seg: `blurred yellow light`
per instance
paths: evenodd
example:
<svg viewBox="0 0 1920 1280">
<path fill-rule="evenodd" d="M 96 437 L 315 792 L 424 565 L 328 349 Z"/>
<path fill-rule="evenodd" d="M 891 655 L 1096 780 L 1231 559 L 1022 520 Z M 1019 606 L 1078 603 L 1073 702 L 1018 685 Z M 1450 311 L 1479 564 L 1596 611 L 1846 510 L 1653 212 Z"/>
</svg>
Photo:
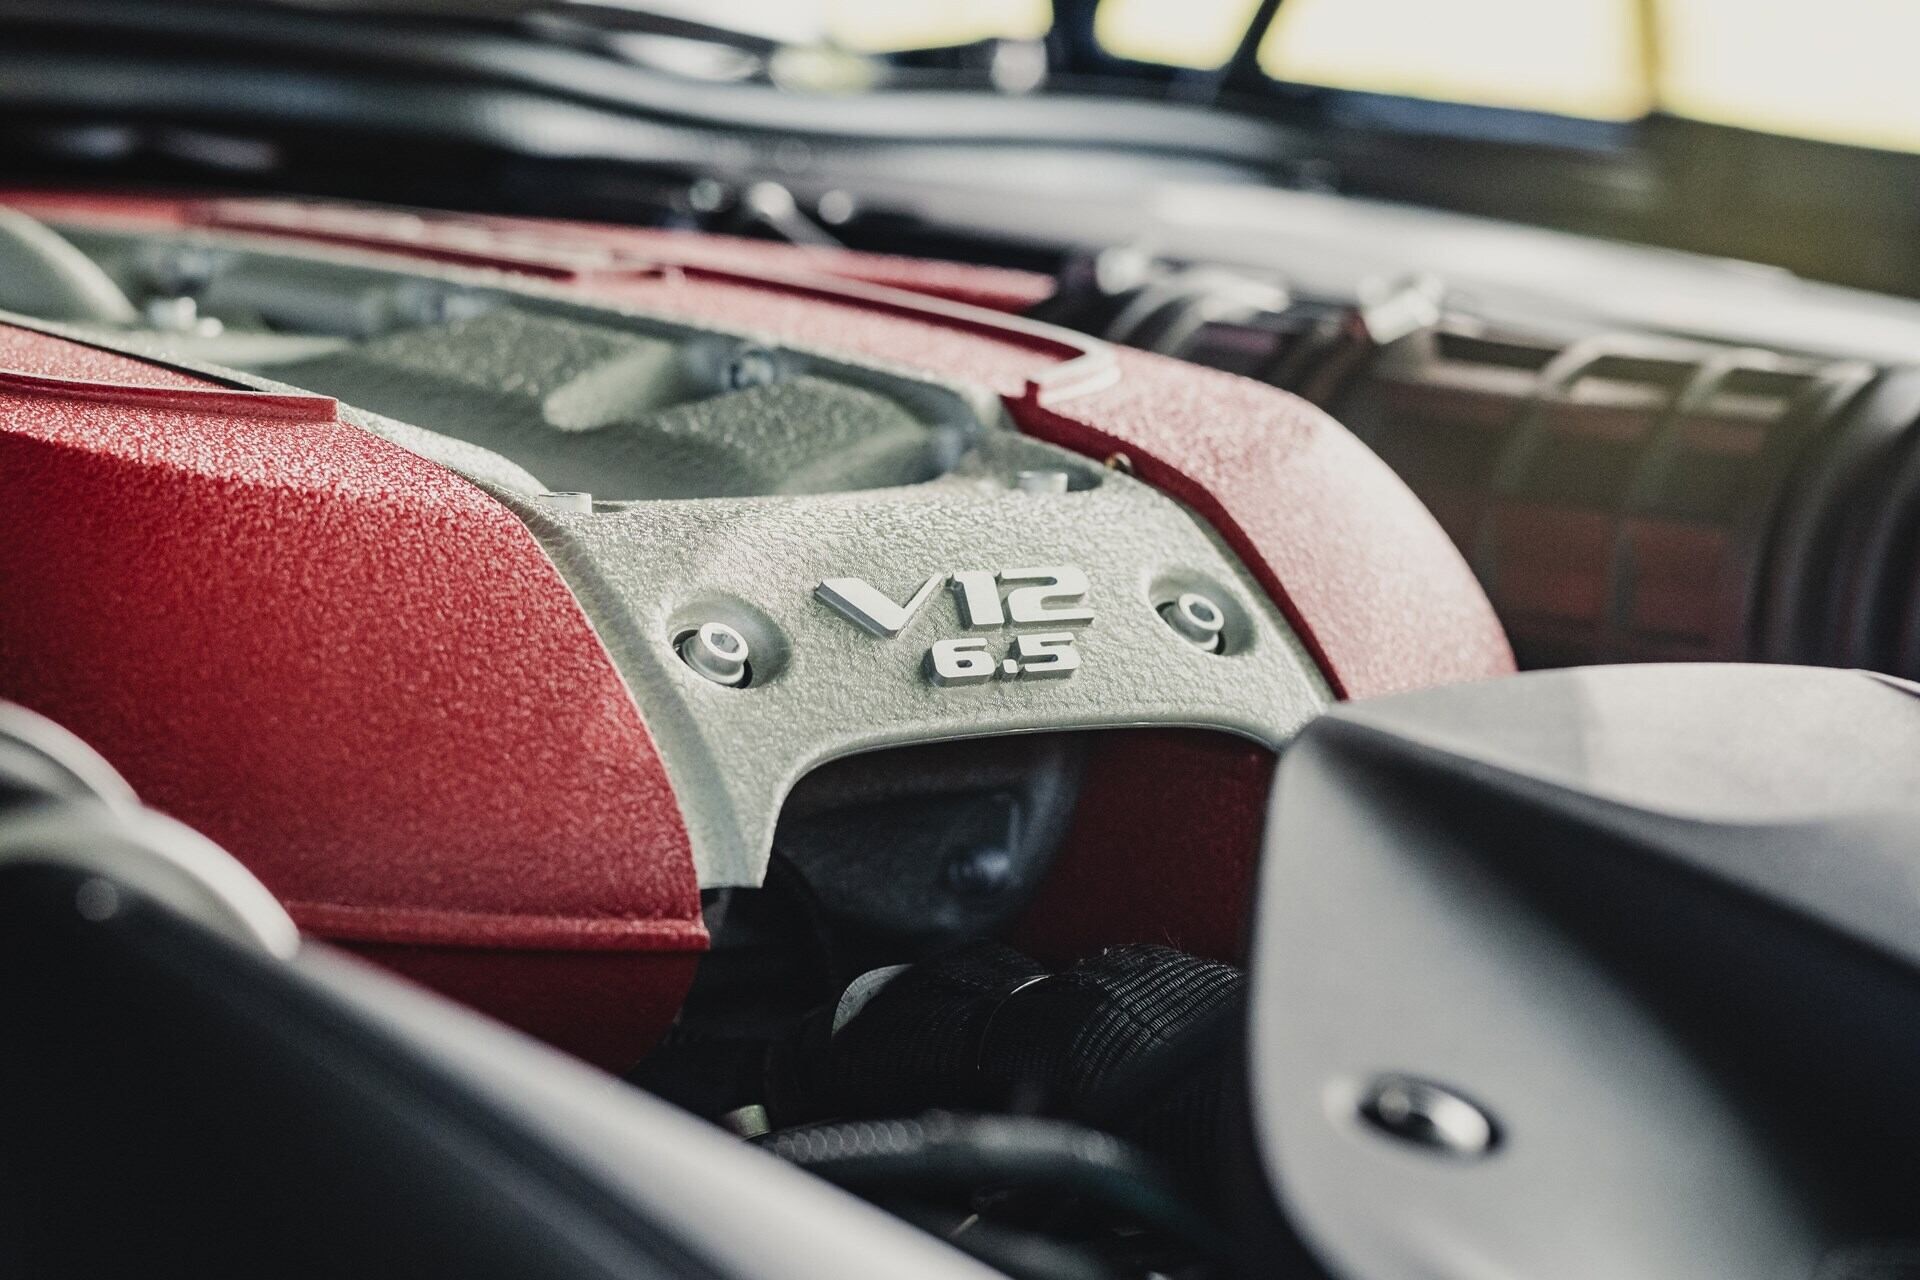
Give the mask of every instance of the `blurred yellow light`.
<svg viewBox="0 0 1920 1280">
<path fill-rule="evenodd" d="M 1651 107 L 1638 5 L 1631 0 L 1286 0 L 1258 50 L 1261 68 L 1276 78 L 1310 84 L 1612 120 L 1639 118 Z M 1814 21 L 1812 11 L 1802 5 L 1803 18 Z"/>
<path fill-rule="evenodd" d="M 1228 62 L 1258 10 L 1259 0 L 1104 0 L 1094 12 L 1094 37 L 1104 50 L 1118 57 L 1191 69 L 1215 69 Z"/>
<path fill-rule="evenodd" d="M 1920 0 L 1285 0 L 1259 47 L 1259 66 L 1272 77 L 1298 83 L 1613 120 L 1635 119 L 1658 106 L 1674 114 L 1765 131 L 1886 148 L 1920 149 Z M 1050 27 L 1050 0 L 822 0 L 830 34 L 849 49 L 882 51 L 957 43 L 989 37 L 1040 38 Z M 1112 55 L 1181 68 L 1212 69 L 1226 65 L 1258 9 L 1258 0 L 1103 0 L 1094 14 L 1094 37 Z"/>
<path fill-rule="evenodd" d="M 1674 114 L 1764 131 L 1887 148 L 1920 151 L 1920 0 L 1668 0 L 1659 5 L 1662 60 L 1659 91 L 1663 106 Z"/>
<path fill-rule="evenodd" d="M 823 0 L 824 18 L 828 37 L 843 47 L 863 52 L 880 53 L 959 45 L 987 39 L 1041 39 L 1052 26 L 1051 0 Z"/>
</svg>

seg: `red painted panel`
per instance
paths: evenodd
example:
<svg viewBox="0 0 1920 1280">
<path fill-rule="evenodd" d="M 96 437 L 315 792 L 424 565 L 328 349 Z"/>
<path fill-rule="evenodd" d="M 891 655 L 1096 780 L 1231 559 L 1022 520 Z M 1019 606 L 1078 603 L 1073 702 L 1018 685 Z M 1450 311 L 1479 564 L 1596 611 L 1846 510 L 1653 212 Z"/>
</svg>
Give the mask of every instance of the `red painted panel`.
<svg viewBox="0 0 1920 1280">
<path fill-rule="evenodd" d="M 1305 401 L 1260 383 L 1144 353 L 1118 352 L 1123 380 L 1106 390 L 1050 408 L 1029 398 L 1011 405 L 1025 430 L 1094 457 L 1125 453 L 1139 476 L 1192 508 L 1224 537 L 1281 608 L 1341 698 L 1365 697 L 1504 674 L 1514 669 L 1505 634 L 1471 571 L 1433 517 L 1379 458 L 1327 415 Z"/>
<path fill-rule="evenodd" d="M 1040 893 L 1019 924 L 1015 941 L 1043 961 L 1063 966 L 1110 945 L 1153 942 L 1224 961 L 1244 961 L 1275 754 L 1262 746 L 1221 733 L 1182 729 L 1100 733 L 1092 739 L 1078 810 Z"/>
<path fill-rule="evenodd" d="M 151 226 L 200 226 L 299 233 L 305 238 L 375 246 L 403 244 L 423 256 L 462 257 L 543 276 L 573 279 L 585 272 L 636 265 L 678 262 L 744 271 L 801 270 L 827 277 L 909 290 L 928 296 L 1006 312 L 1024 311 L 1052 295 L 1054 282 L 1047 276 L 1019 270 L 941 262 L 826 247 L 800 247 L 738 237 L 543 219 L 441 214 L 425 217 L 407 212 L 289 200 L 168 197 L 0 188 L 0 201 L 40 216 Z"/>
<path fill-rule="evenodd" d="M 673 953 L 705 946 L 690 852 L 680 813 L 636 706 L 566 585 L 516 517 L 455 474 L 336 419 L 330 399 L 244 393 L 38 334 L 0 326 L 0 472 L 8 480 L 0 527 L 0 693 L 55 718 L 101 750 L 149 802 L 198 828 L 245 860 L 305 928 L 330 938 L 391 944 Z M 685 982 L 685 965 L 652 971 L 672 987 L 653 1003 L 658 1032 Z"/>
<path fill-rule="evenodd" d="M 665 951 L 555 951 L 492 947 L 403 946 L 381 943 L 352 943 L 347 946 L 362 957 L 593 1062 L 620 1071 L 642 1058 L 676 1015 L 697 967 L 700 953 L 689 949 Z"/>
</svg>

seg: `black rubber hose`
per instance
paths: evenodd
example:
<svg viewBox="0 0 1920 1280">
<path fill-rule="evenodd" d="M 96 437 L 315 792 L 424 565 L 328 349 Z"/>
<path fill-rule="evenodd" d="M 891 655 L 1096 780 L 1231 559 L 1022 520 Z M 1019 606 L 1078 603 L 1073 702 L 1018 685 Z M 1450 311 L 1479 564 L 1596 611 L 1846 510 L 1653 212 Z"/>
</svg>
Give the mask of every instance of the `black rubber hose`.
<svg viewBox="0 0 1920 1280">
<path fill-rule="evenodd" d="M 1117 946 L 1057 974 L 999 943 L 978 943 L 916 965 L 892 980 L 826 1042 L 796 1047 L 768 1085 L 782 1123 L 835 1117 L 911 1114 L 931 1108 L 990 1112 L 1013 1111 L 1072 1115 L 1112 1078 L 1155 1053 L 1214 1008 L 1235 1002 L 1245 984 L 1233 967 L 1153 945 Z"/>
<path fill-rule="evenodd" d="M 760 1145 L 796 1165 L 849 1190 L 870 1194 L 905 1195 L 1004 1187 L 1071 1195 L 1215 1256 L 1222 1256 L 1226 1242 L 1216 1229 L 1181 1200 L 1158 1166 L 1130 1145 L 1114 1137 L 1070 1123 L 1032 1117 L 964 1116 L 932 1111 L 920 1118 L 826 1122 L 776 1131 L 759 1140 Z"/>
</svg>

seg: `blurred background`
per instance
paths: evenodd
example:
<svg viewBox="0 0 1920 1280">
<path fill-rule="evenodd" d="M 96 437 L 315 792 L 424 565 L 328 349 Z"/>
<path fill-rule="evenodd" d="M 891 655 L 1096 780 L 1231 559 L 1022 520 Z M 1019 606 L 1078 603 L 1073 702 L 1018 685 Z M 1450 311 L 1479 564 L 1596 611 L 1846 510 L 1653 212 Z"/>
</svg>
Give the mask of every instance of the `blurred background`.
<svg viewBox="0 0 1920 1280">
<path fill-rule="evenodd" d="M 1173 93 L 1201 92 L 1241 58 L 1274 84 L 1322 87 L 1620 122 L 1655 113 L 1829 141 L 1908 150 L 1920 149 L 1920 79 L 1914 75 L 1910 52 L 1920 41 L 1920 6 L 1903 0 L 1290 0 L 1101 0 L 1091 5 L 1061 5 L 1066 21 L 1091 19 L 1092 52 L 1111 63 L 1104 70 L 1162 80 Z M 909 5 L 880 0 L 734 0 L 683 6 L 686 15 L 874 54 L 896 54 L 993 40 L 1042 42 L 1056 31 L 1056 6 L 1048 0 L 937 0 Z"/>
<path fill-rule="evenodd" d="M 642 191 L 634 169 L 722 180 L 790 176 L 881 198 L 880 171 L 915 182 L 934 177 L 1120 196 L 1141 185 L 1121 169 L 1150 158 L 1157 180 L 1218 178 L 1395 200 L 1779 266 L 1818 279 L 1920 296 L 1920 88 L 1910 54 L 1920 43 L 1920 5 L 1904 0 L 865 0 L 9 0 L 0 11 L 0 159 L 15 176 L 129 176 L 640 222 L 706 210 Z M 359 131 L 424 140 L 442 149 L 393 166 L 327 157 L 321 130 L 339 140 Z M 893 242 L 872 221 L 856 237 L 869 247 L 981 257 L 952 236 Z M 518 93 L 469 110 L 457 97 L 479 80 Z M 967 144 L 969 152 L 906 164 L 908 144 Z M 1064 165 L 1039 149 L 1064 143 L 1080 152 Z M 1025 264 L 1050 270 L 1051 248 Z"/>
<path fill-rule="evenodd" d="M 1920 131 L 1920 86 L 1909 52 L 1920 45 L 1920 5 L 1904 0 L 1189 0 L 816 0 L 812 2 L 660 0 L 621 6 L 751 34 L 778 45 L 765 70 L 777 86 L 802 93 L 950 85 L 982 77 L 1000 93 L 1087 92 L 1153 97 L 1297 123 L 1309 129 L 1433 139 L 1432 156 L 1391 158 L 1400 174 L 1375 173 L 1369 158 L 1333 157 L 1298 176 L 1344 189 L 1781 265 L 1815 278 L 1920 293 L 1920 264 L 1906 245 Z M 743 64 L 704 64 L 687 48 L 646 55 L 695 75 L 751 75 Z"/>
</svg>

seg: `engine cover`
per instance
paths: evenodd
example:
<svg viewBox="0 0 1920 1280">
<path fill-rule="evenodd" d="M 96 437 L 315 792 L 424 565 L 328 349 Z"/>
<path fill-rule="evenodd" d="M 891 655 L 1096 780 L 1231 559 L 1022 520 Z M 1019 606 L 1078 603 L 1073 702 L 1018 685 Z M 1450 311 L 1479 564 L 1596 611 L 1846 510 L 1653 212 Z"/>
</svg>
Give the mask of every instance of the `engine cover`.
<svg viewBox="0 0 1920 1280">
<path fill-rule="evenodd" d="M 66 725 L 104 754 L 149 802 L 203 831 L 248 863 L 308 933 L 346 944 L 599 1061 L 628 1061 L 671 1020 L 705 942 L 700 890 L 759 883 L 787 791 L 822 762 L 880 748 L 1020 732 L 1130 728 L 1101 738 L 1076 818 L 1028 928 L 1060 948 L 1173 935 L 1202 952 L 1238 948 L 1272 753 L 1328 702 L 1508 671 L 1506 642 L 1470 572 L 1416 500 L 1362 445 L 1304 401 L 1251 381 L 1105 345 L 1019 318 L 1033 281 L 1010 273 L 633 230 L 255 201 L 111 199 L 14 192 L 0 198 L 50 221 L 124 285 L 193 299 L 187 322 L 138 330 L 6 318 L 0 329 L 0 692 Z"/>
</svg>

